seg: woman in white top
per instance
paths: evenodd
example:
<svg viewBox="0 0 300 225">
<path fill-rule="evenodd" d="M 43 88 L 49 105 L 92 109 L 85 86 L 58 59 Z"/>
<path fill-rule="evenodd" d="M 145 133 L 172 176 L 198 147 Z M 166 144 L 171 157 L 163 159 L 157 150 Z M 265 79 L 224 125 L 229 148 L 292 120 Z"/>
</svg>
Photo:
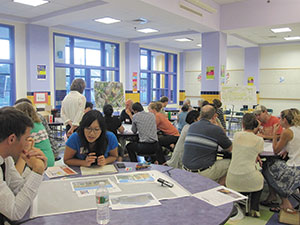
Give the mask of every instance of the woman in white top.
<svg viewBox="0 0 300 225">
<path fill-rule="evenodd" d="M 226 179 L 226 186 L 234 190 L 242 193 L 248 196 L 251 192 L 250 198 L 250 202 L 251 216 L 259 217 L 259 201 L 263 186 L 264 179 L 261 173 L 256 166 L 258 161 L 260 160 L 258 155 L 263 151 L 264 147 L 264 142 L 263 138 L 255 135 L 254 130 L 258 125 L 255 115 L 248 113 L 246 113 L 243 117 L 242 125 L 244 130 L 240 132 L 235 133 L 233 140 L 232 159 L 228 171 Z"/>
<path fill-rule="evenodd" d="M 280 119 L 280 123 L 275 126 L 273 130 L 273 150 L 274 154 L 278 154 L 283 156 L 284 159 L 287 154 L 289 158 L 286 163 L 284 160 L 278 160 L 268 164 L 263 168 L 263 173 L 265 178 L 272 189 L 269 197 L 273 195 L 277 194 L 281 197 L 282 202 L 278 211 L 282 209 L 289 213 L 297 213 L 294 209 L 290 202 L 288 198 L 296 189 L 300 187 L 300 117 L 299 110 L 295 109 L 288 109 L 281 112 Z M 276 133 L 280 126 L 281 125 L 284 129 L 282 133 L 281 133 L 279 141 Z M 276 209 L 269 209 L 272 211 L 276 211 Z"/>
<path fill-rule="evenodd" d="M 74 80 L 73 81 L 71 85 L 70 92 L 68 95 L 66 95 L 62 102 L 61 112 L 61 116 L 66 126 L 66 132 L 68 138 L 78 127 L 84 113 L 85 108 L 86 100 L 85 96 L 82 95 L 86 85 L 84 80 L 79 78 Z"/>
</svg>

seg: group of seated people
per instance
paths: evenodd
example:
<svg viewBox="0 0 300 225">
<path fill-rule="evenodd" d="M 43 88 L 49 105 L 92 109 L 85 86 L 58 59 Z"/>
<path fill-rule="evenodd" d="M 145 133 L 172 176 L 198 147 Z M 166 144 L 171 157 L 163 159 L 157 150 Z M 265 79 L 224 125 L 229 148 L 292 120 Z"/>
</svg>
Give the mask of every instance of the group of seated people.
<svg viewBox="0 0 300 225">
<path fill-rule="evenodd" d="M 260 105 L 255 109 L 254 113 L 246 113 L 243 117 L 242 124 L 243 130 L 234 134 L 232 143 L 222 128 L 214 124 L 217 117 L 216 109 L 211 105 L 207 105 L 201 108 L 200 115 L 200 121 L 194 123 L 190 125 L 185 135 L 184 148 L 182 159 L 182 168 L 188 171 L 198 173 L 243 194 L 250 196 L 250 203 L 251 215 L 255 217 L 260 217 L 259 204 L 271 207 L 270 210 L 276 212 L 283 210 L 289 213 L 297 213 L 290 202 L 288 198 L 300 185 L 300 114 L 298 109 L 291 109 L 283 110 L 280 114 L 280 118 L 270 115 L 265 107 Z M 266 160 L 263 165 L 259 155 L 264 151 L 264 139 L 268 139 L 272 140 L 273 150 L 274 154 L 283 157 L 279 158 L 273 157 Z M 217 156 L 219 145 L 223 150 L 232 151 L 232 158 L 217 160 Z M 269 195 L 265 201 L 259 202 L 265 179 L 269 187 Z M 276 201 L 278 194 L 281 200 L 280 206 Z M 259 163 L 262 168 L 262 173 L 260 170 Z"/>
<path fill-rule="evenodd" d="M 226 134 L 226 125 L 221 107 L 222 103 L 216 98 L 213 103 L 203 102 L 199 110 L 193 110 L 189 102 L 185 102 L 180 111 L 178 119 L 180 125 L 178 130 L 169 120 L 163 109 L 167 101 L 165 96 L 161 101 L 151 102 L 148 107 L 148 112 L 144 111 L 144 107 L 138 102 L 126 101 L 126 106 L 119 118 L 113 116 L 113 107 L 107 103 L 103 108 L 103 113 L 97 110 L 93 110 L 93 105 L 85 102 L 86 107 L 80 113 L 83 117 L 77 122 L 67 121 L 69 127 L 64 156 L 64 162 L 71 166 L 90 166 L 94 165 L 103 166 L 122 159 L 125 147 L 118 138 L 118 133 L 124 133 L 123 123 L 132 123 L 132 132 L 138 134 L 138 141 L 133 141 L 125 145 L 131 162 L 138 162 L 137 155 L 151 155 L 156 163 L 170 166 L 199 174 L 244 194 L 250 196 L 251 216 L 259 217 L 259 204 L 265 178 L 269 186 L 269 196 L 261 204 L 270 206 L 272 211 L 284 210 L 291 213 L 295 211 L 288 198 L 300 185 L 300 112 L 296 109 L 288 109 L 281 112 L 280 118 L 270 115 L 265 106 L 259 105 L 254 112 L 244 114 L 242 122 L 243 130 L 234 134 L 233 143 Z M 15 212 L 20 207 L 26 205 L 34 197 L 35 193 L 27 193 L 29 188 L 36 189 L 42 180 L 42 175 L 45 168 L 54 165 L 54 156 L 51 142 L 43 121 L 30 102 L 24 99 L 17 102 L 14 107 L 5 107 L 0 110 L 0 162 L 2 173 L 0 193 L 10 193 L 2 200 L 11 207 L 0 206 L 0 220 L 6 217 L 13 220 L 18 219 L 27 211 L 28 207 L 21 212 Z M 264 139 L 272 139 L 274 154 L 282 157 L 269 160 L 262 164 L 260 156 L 264 149 Z M 232 158 L 216 159 L 220 147 L 226 151 L 232 152 Z M 21 188 L 16 196 L 12 192 L 14 188 L 11 179 L 17 179 Z M 163 148 L 171 149 L 172 157 L 166 162 Z M 281 205 L 276 205 L 277 194 L 281 199 Z M 30 168 L 24 181 L 23 177 L 26 170 L 26 166 Z M 28 178 L 37 180 L 29 184 Z M 257 165 L 259 163 L 262 168 L 262 173 Z M 7 179 L 6 185 L 2 183 Z"/>
</svg>

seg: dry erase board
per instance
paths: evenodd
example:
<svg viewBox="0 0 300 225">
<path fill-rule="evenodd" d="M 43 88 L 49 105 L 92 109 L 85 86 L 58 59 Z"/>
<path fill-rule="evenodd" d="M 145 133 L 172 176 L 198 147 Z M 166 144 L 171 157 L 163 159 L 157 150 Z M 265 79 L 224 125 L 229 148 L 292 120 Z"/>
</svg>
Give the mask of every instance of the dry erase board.
<svg viewBox="0 0 300 225">
<path fill-rule="evenodd" d="M 257 103 L 256 91 L 256 87 L 254 86 L 222 86 L 221 91 L 221 100 L 224 105 L 256 105 Z"/>
</svg>

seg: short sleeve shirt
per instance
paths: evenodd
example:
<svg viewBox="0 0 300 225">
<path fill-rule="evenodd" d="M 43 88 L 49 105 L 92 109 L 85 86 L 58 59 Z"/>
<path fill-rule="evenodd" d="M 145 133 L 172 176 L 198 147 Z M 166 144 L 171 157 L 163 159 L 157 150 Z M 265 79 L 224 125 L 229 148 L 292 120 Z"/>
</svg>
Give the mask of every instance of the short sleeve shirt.
<svg viewBox="0 0 300 225">
<path fill-rule="evenodd" d="M 222 128 L 213 124 L 209 121 L 205 119 L 201 119 L 201 120 L 192 124 L 189 129 L 185 141 L 184 146 L 183 163 L 187 168 L 192 169 L 203 169 L 207 168 L 211 166 L 215 163 L 216 159 L 217 150 L 219 145 L 224 149 L 228 148 L 233 144 L 228 137 L 227 137 Z"/>
<path fill-rule="evenodd" d="M 84 160 L 86 157 L 88 153 L 88 150 L 84 148 L 81 144 L 80 138 L 77 132 L 76 132 L 72 134 L 66 143 L 66 145 L 76 151 L 75 157 L 79 159 Z M 108 142 L 107 148 L 104 154 L 104 157 L 107 158 L 109 154 L 110 151 L 114 149 L 118 146 L 118 142 L 116 136 L 111 132 L 107 131 L 106 134 L 106 135 Z"/>
</svg>

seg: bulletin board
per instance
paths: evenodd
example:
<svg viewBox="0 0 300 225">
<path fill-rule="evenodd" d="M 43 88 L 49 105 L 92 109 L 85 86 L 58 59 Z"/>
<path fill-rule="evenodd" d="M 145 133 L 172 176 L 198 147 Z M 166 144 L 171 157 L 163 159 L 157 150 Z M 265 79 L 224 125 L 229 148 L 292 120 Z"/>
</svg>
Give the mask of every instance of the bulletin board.
<svg viewBox="0 0 300 225">
<path fill-rule="evenodd" d="M 224 106 L 225 105 L 256 105 L 257 103 L 256 90 L 256 86 L 222 86 L 221 91 L 221 100 Z"/>
</svg>

